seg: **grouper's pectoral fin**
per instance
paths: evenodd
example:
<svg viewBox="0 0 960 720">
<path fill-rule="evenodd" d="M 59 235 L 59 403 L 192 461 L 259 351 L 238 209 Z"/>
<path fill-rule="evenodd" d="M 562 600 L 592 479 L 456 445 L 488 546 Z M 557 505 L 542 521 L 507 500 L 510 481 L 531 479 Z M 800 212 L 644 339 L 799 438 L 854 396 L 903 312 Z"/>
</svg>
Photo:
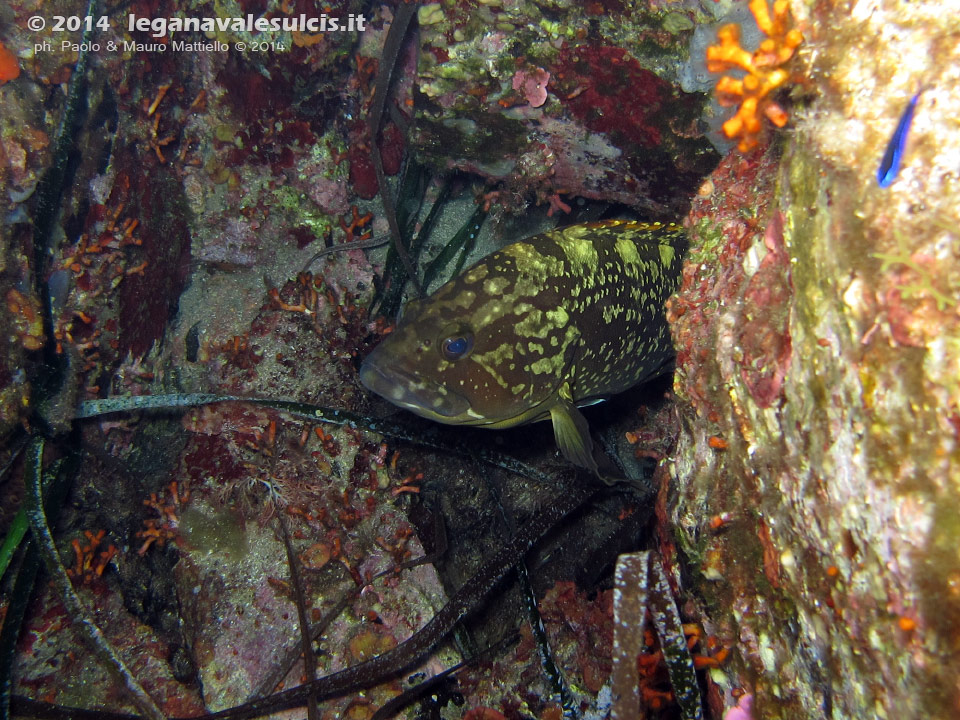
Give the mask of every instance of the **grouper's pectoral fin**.
<svg viewBox="0 0 960 720">
<path fill-rule="evenodd" d="M 568 383 L 564 383 L 558 391 L 556 402 L 549 409 L 558 448 L 569 461 L 592 472 L 600 479 L 609 484 L 611 480 L 602 475 L 593 456 L 593 443 L 586 420 L 574 403 Z"/>
</svg>

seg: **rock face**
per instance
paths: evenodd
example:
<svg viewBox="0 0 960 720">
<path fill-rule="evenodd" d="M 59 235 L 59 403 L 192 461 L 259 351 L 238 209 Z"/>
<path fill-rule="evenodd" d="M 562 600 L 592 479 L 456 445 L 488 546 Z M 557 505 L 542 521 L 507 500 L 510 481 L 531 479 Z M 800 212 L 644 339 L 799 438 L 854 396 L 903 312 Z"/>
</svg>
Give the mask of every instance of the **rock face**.
<svg viewBox="0 0 960 720">
<path fill-rule="evenodd" d="M 586 4 L 507 2 L 496 0 L 475 6 L 434 3 L 422 7 L 419 14 L 421 49 L 414 87 L 415 147 L 429 162 L 443 168 L 456 167 L 505 184 L 506 194 L 535 195 L 540 203 L 557 193 L 622 203 L 659 217 L 673 217 L 687 209 L 687 199 L 700 178 L 716 164 L 718 156 L 697 124 L 707 102 L 706 94 L 679 92 L 677 75 L 687 58 L 695 18 L 713 19 L 693 2 L 670 8 L 652 7 L 636 13 L 620 2 Z"/>
<path fill-rule="evenodd" d="M 956 134 L 948 131 L 960 105 L 955 66 L 959 49 L 932 5 L 863 3 L 839 6 L 818 5 L 801 23 L 807 38 L 801 58 L 806 76 L 817 81 L 817 98 L 796 116 L 797 126 L 781 150 L 727 158 L 702 189 L 688 218 L 693 244 L 682 291 L 671 303 L 671 317 L 679 355 L 675 389 L 685 403 L 685 429 L 677 451 L 674 519 L 681 544 L 698 571 L 696 584 L 722 637 L 739 647 L 740 680 L 755 692 L 753 717 L 951 717 L 957 713 L 960 609 L 958 405 L 958 248 L 960 220 L 956 176 L 960 153 Z M 880 187 L 875 175 L 901 114 L 922 86 L 899 174 L 888 187 Z"/>
</svg>

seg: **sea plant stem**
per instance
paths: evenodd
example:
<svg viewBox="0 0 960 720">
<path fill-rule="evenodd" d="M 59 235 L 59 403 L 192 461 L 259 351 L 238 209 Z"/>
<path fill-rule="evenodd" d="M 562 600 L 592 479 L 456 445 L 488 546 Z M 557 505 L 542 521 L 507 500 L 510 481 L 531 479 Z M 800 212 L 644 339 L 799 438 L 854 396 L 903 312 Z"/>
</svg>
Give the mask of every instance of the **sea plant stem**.
<svg viewBox="0 0 960 720">
<path fill-rule="evenodd" d="M 145 717 L 151 720 L 165 720 L 165 715 L 136 680 L 121 658 L 116 653 L 96 624 L 88 617 L 84 605 L 75 592 L 62 564 L 43 509 L 42 492 L 42 460 L 45 440 L 38 435 L 32 439 L 27 449 L 26 494 L 26 507 L 31 530 L 54 586 L 72 619 L 73 626 L 119 684 L 125 688 L 131 700 Z"/>
</svg>

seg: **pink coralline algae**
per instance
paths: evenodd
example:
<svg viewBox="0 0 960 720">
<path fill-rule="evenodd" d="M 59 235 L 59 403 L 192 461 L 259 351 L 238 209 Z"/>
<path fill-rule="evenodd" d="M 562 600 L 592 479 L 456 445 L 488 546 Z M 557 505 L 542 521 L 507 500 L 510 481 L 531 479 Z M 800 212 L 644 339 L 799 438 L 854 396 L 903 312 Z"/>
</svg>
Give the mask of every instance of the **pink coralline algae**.
<svg viewBox="0 0 960 720">
<path fill-rule="evenodd" d="M 737 705 L 727 710 L 724 716 L 724 720 L 754 720 L 751 713 L 753 696 L 749 694 L 740 697 Z"/>
<path fill-rule="evenodd" d="M 542 68 L 535 68 L 531 70 L 518 70 L 513 78 L 512 84 L 513 90 L 521 92 L 531 107 L 541 107 L 547 100 L 547 86 L 550 79 L 550 73 Z"/>
<path fill-rule="evenodd" d="M 309 197 L 326 213 L 334 215 L 341 215 L 347 213 L 350 208 L 346 183 L 338 178 L 328 178 L 321 175 L 315 175 L 311 177 L 308 193 Z"/>
<path fill-rule="evenodd" d="M 239 267 L 251 267 L 262 260 L 259 247 L 260 239 L 255 223 L 239 218 L 228 218 L 218 233 L 204 242 L 198 252 L 197 258 L 203 262 L 220 264 Z"/>
<path fill-rule="evenodd" d="M 791 360 L 792 345 L 789 327 L 790 302 L 793 294 L 789 258 L 783 239 L 783 215 L 777 210 L 769 221 L 764 238 L 767 253 L 753 277 L 749 280 L 744 296 L 746 310 L 743 324 L 740 328 L 740 342 L 744 355 L 744 362 L 741 373 L 750 393 L 760 408 L 771 407 L 778 398 Z"/>
</svg>

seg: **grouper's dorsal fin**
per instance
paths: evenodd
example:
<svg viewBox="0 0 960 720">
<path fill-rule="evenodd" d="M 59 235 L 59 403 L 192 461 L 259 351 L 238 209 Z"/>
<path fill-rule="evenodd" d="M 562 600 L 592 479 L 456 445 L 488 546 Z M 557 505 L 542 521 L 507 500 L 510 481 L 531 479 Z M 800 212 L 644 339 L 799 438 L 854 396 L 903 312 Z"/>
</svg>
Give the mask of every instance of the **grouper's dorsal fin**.
<svg viewBox="0 0 960 720">
<path fill-rule="evenodd" d="M 593 443 L 586 420 L 574 403 L 569 383 L 563 383 L 558 390 L 556 402 L 550 407 L 550 415 L 557 445 L 563 455 L 571 462 L 592 472 L 599 478 L 607 482 L 606 478 L 602 475 L 593 456 Z"/>
</svg>

